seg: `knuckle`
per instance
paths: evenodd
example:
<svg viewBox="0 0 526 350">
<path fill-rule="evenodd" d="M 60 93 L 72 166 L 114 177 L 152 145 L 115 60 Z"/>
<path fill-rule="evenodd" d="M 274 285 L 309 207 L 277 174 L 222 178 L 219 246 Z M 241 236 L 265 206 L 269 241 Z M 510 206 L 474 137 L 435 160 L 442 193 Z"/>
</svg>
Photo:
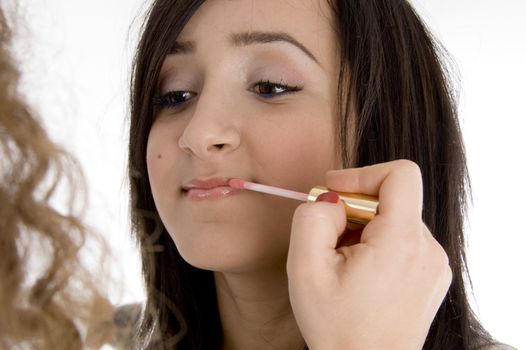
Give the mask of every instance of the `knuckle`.
<svg viewBox="0 0 526 350">
<path fill-rule="evenodd" d="M 446 282 L 448 286 L 452 283 L 453 275 L 453 273 L 451 268 L 448 264 L 447 266 L 444 273 L 445 282 Z"/>
<path fill-rule="evenodd" d="M 442 248 L 441 251 L 439 255 L 440 263 L 441 265 L 446 267 L 447 268 L 451 267 L 450 266 L 449 256 L 447 254 Z"/>
<path fill-rule="evenodd" d="M 396 161 L 396 165 L 399 170 L 405 172 L 413 174 L 416 176 L 421 177 L 421 174 L 422 175 L 420 166 L 415 162 L 407 159 L 401 159 Z"/>
<path fill-rule="evenodd" d="M 434 258 L 433 261 L 434 268 L 438 274 L 443 276 L 447 280 L 451 280 L 452 276 L 452 271 L 450 265 L 449 257 L 441 245 L 436 241 L 434 241 L 434 251 L 432 254 Z"/>
<path fill-rule="evenodd" d="M 441 269 L 446 281 L 449 283 L 451 282 L 453 274 L 451 267 L 449 263 L 449 259 L 446 253 L 444 251 L 441 255 Z"/>
<path fill-rule="evenodd" d="M 445 264 L 443 263 L 435 266 L 435 275 L 437 276 L 437 280 L 441 286 L 442 285 L 445 288 L 451 284 L 453 277 L 453 273 L 451 268 L 449 264 Z M 443 262 L 446 259 L 442 259 Z"/>
<path fill-rule="evenodd" d="M 435 238 L 431 238 L 432 242 L 432 247 L 433 251 L 437 264 L 445 266 L 449 266 L 449 258 L 446 252 L 442 246 Z"/>
</svg>

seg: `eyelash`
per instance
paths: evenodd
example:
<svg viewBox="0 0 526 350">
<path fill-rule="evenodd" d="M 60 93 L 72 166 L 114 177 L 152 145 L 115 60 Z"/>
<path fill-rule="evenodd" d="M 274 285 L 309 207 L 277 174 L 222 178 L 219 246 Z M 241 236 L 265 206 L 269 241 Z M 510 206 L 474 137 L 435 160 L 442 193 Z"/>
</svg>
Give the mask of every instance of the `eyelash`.
<svg viewBox="0 0 526 350">
<path fill-rule="evenodd" d="M 196 94 L 192 92 L 188 91 L 170 91 L 164 94 L 155 96 L 153 99 L 153 104 L 155 107 L 166 108 L 177 108 L 181 106 L 195 96 Z"/>
<path fill-rule="evenodd" d="M 298 86 L 291 86 L 281 83 L 275 83 L 267 80 L 265 81 L 260 81 L 253 85 L 251 90 L 257 93 L 262 97 L 266 99 L 272 98 L 278 96 L 291 93 L 297 92 L 302 90 L 302 87 Z M 258 87 L 264 87 L 272 89 L 279 89 L 283 91 L 279 92 L 271 93 L 265 93 L 259 92 L 254 91 Z"/>
<path fill-rule="evenodd" d="M 275 83 L 268 80 L 264 81 L 260 81 L 255 84 L 249 89 L 264 99 L 269 99 L 296 92 L 303 90 L 301 86 L 291 86 L 281 83 Z M 182 90 L 170 91 L 164 94 L 155 96 L 153 99 L 154 106 L 162 108 L 178 108 L 180 107 L 196 95 L 196 93 Z M 262 92 L 262 87 L 266 90 L 278 90 L 278 92 Z"/>
</svg>

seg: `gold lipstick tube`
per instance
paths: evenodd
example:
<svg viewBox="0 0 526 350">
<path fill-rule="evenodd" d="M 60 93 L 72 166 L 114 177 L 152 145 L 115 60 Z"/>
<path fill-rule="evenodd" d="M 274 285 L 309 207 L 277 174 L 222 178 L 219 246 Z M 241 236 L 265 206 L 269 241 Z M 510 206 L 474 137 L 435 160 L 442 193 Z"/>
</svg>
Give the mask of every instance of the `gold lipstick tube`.
<svg viewBox="0 0 526 350">
<path fill-rule="evenodd" d="M 343 192 L 333 191 L 326 187 L 321 186 L 317 186 L 312 188 L 308 195 L 308 202 L 315 202 L 318 196 L 327 192 L 334 192 L 339 195 L 345 206 L 348 223 L 352 223 L 362 225 L 366 225 L 377 213 L 378 206 L 379 202 L 377 197 L 367 195 Z"/>
</svg>

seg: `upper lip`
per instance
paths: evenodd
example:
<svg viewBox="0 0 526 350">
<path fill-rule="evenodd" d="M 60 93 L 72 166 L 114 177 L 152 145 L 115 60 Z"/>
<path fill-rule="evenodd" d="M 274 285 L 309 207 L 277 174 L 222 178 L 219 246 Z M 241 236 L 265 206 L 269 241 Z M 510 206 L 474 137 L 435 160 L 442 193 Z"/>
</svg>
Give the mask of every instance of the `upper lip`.
<svg viewBox="0 0 526 350">
<path fill-rule="evenodd" d="M 230 179 L 229 178 L 221 177 L 215 177 L 217 178 L 203 179 L 193 179 L 182 187 L 184 189 L 183 190 L 187 191 L 191 189 L 211 189 L 216 187 L 220 187 L 229 186 L 228 183 Z"/>
</svg>

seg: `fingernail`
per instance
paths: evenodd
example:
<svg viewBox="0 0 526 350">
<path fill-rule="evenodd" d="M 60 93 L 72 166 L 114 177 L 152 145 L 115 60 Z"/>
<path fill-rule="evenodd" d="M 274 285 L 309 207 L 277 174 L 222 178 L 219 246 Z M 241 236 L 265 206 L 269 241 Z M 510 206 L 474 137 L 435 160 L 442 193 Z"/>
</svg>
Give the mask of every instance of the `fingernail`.
<svg viewBox="0 0 526 350">
<path fill-rule="evenodd" d="M 328 191 L 330 192 L 327 192 L 323 193 L 316 198 L 316 202 L 321 202 L 319 201 L 334 203 L 338 203 L 338 202 L 340 199 L 339 195 L 337 193 Z"/>
</svg>

